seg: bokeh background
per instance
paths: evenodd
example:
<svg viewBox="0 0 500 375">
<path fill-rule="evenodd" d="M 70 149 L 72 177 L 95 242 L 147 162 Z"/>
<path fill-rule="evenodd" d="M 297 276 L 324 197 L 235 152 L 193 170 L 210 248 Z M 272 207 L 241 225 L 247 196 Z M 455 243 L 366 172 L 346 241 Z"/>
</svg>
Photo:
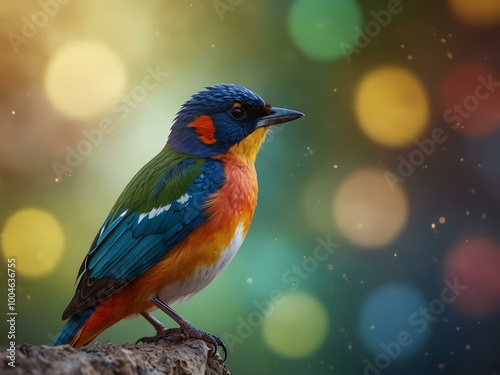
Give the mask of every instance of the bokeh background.
<svg viewBox="0 0 500 375">
<path fill-rule="evenodd" d="M 50 344 L 64 324 L 59 317 L 75 290 L 74 279 L 88 247 L 115 199 L 135 172 L 164 146 L 175 112 L 190 95 L 208 85 L 223 82 L 239 83 L 255 91 L 272 104 L 303 111 L 307 117 L 275 130 L 266 141 L 256 162 L 260 180 L 259 204 L 249 236 L 232 264 L 212 285 L 177 310 L 200 328 L 223 337 L 229 349 L 228 367 L 236 374 L 498 374 L 500 370 L 500 131 L 500 2 L 493 0 L 404 1 L 300 0 L 275 2 L 242 0 L 199 1 L 22 1 L 0 3 L 0 220 L 2 300 L 7 301 L 6 258 L 17 258 L 17 343 Z M 121 322 L 97 338 L 125 344 L 153 332 L 149 324 L 141 318 Z M 7 345 L 7 337 L 2 333 L 0 345 Z"/>
</svg>

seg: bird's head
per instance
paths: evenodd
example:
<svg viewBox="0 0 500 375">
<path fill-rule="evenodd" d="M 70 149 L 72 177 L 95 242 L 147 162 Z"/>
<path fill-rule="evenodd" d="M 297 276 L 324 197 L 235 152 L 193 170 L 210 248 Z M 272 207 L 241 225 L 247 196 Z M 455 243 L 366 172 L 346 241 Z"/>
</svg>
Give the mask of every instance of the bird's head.
<svg viewBox="0 0 500 375">
<path fill-rule="evenodd" d="M 184 104 L 174 120 L 167 144 L 173 150 L 201 157 L 213 157 L 230 153 L 239 158 L 250 162 L 254 161 L 259 148 L 265 138 L 266 131 L 273 125 L 288 122 L 303 116 L 301 112 L 285 109 L 272 107 L 264 102 L 261 97 L 244 87 L 232 84 L 219 84 L 205 89 L 195 94 Z"/>
</svg>

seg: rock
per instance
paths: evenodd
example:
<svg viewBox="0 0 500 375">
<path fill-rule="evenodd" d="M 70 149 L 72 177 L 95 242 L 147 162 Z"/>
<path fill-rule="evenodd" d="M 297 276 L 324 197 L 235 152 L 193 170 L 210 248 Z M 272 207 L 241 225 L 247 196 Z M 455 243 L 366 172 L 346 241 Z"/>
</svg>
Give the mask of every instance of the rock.
<svg viewBox="0 0 500 375">
<path fill-rule="evenodd" d="M 129 344 L 118 346 L 114 345 L 110 342 L 96 343 L 92 346 L 76 349 L 68 345 L 54 347 L 25 344 L 16 346 L 15 367 L 9 366 L 8 354 L 6 349 L 0 349 L 0 374 L 58 375 L 69 374 L 101 375 L 116 374 L 130 375 L 134 374 L 150 375 L 173 374 L 177 375 L 230 374 L 218 353 L 211 357 L 212 349 L 202 340 L 188 340 L 176 343 L 159 341 L 158 345 L 153 344 L 135 345 Z"/>
</svg>

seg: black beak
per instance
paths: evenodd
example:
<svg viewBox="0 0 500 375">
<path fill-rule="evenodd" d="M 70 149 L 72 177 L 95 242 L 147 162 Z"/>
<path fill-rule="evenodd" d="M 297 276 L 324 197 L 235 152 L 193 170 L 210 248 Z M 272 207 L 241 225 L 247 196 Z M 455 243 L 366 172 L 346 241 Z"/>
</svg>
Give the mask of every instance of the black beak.
<svg viewBox="0 0 500 375">
<path fill-rule="evenodd" d="M 260 118 L 257 122 L 257 127 L 262 127 L 267 126 L 289 122 L 304 116 L 304 114 L 300 112 L 293 110 L 274 107 L 271 109 L 271 113 L 265 116 Z"/>
</svg>

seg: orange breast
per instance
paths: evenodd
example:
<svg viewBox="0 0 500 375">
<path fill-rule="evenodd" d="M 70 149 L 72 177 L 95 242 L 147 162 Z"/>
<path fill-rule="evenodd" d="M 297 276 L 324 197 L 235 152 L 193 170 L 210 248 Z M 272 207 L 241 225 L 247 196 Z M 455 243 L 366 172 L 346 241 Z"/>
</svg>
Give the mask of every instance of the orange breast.
<svg viewBox="0 0 500 375">
<path fill-rule="evenodd" d="M 170 303 L 187 298 L 196 293 L 211 282 L 227 265 L 235 254 L 249 229 L 256 205 L 258 192 L 256 173 L 253 164 L 242 163 L 239 159 L 226 155 L 224 160 L 225 167 L 226 183 L 219 191 L 212 196 L 207 205 L 209 219 L 175 247 L 164 258 L 145 273 L 134 281 L 131 286 L 137 293 L 132 292 L 138 305 L 149 305 L 147 301 L 153 294 L 160 294 L 166 303 Z"/>
</svg>

